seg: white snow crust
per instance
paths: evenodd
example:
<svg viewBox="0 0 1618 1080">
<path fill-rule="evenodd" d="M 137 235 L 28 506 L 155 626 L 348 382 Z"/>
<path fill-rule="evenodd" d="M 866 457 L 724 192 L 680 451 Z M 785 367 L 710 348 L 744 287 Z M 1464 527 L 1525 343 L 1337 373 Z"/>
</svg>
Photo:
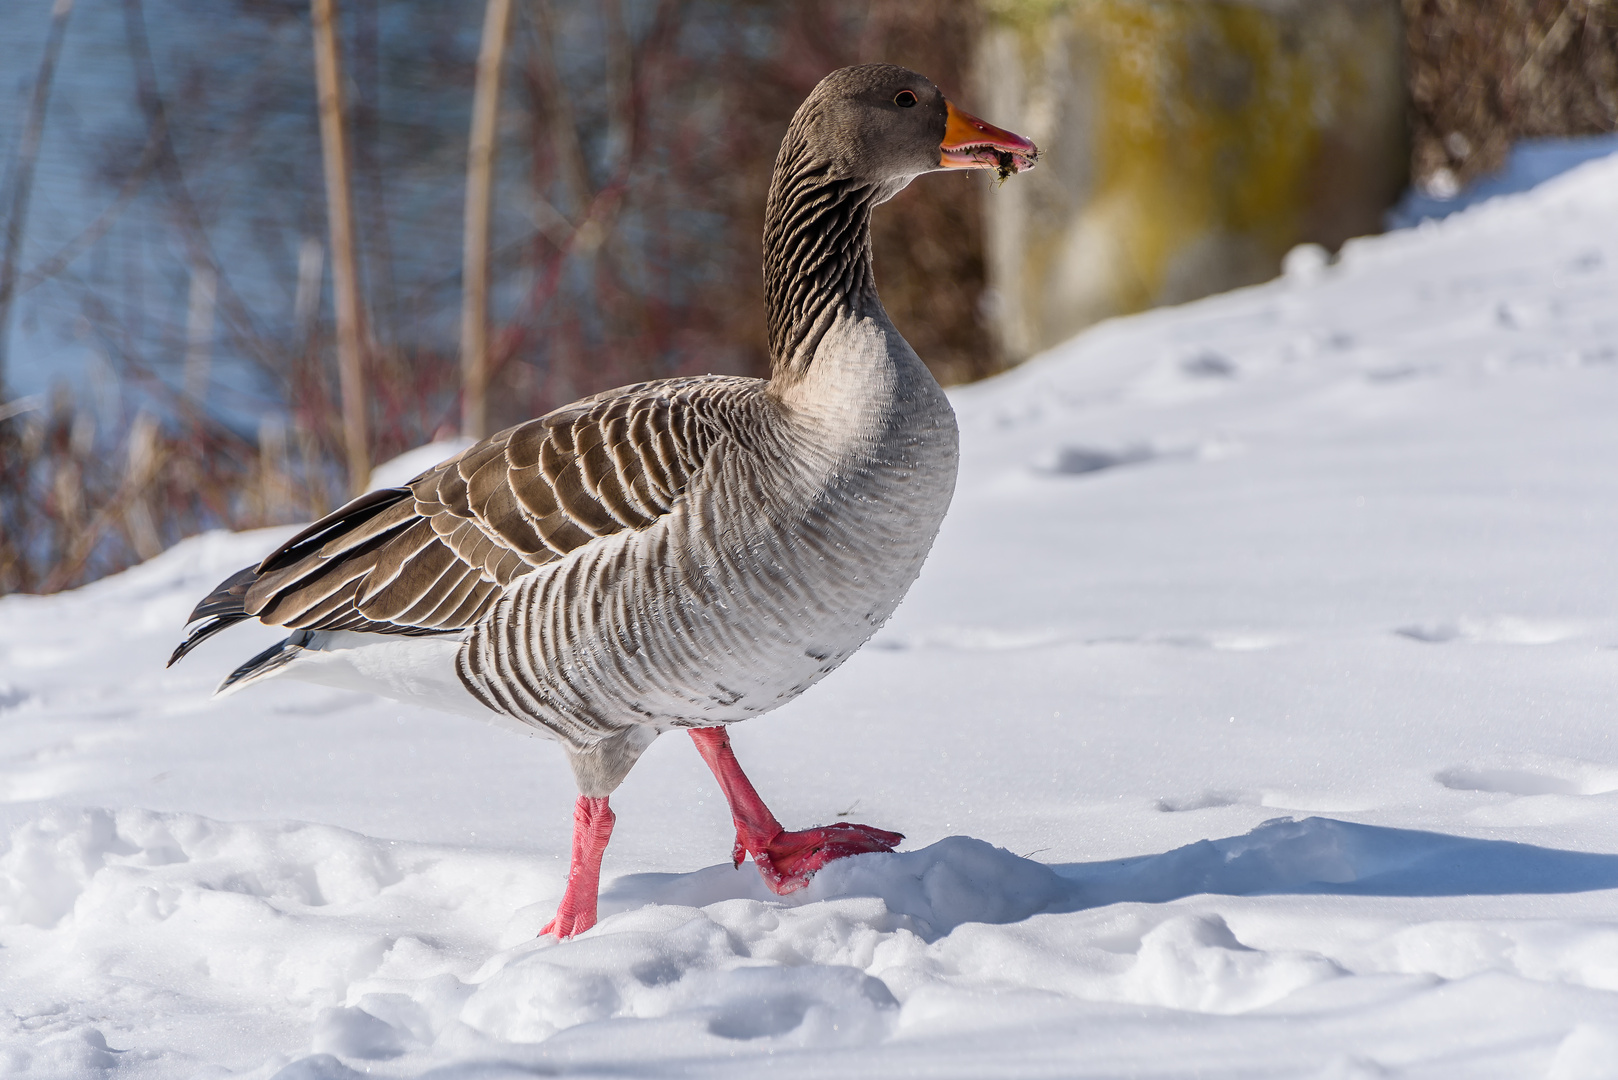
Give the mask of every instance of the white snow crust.
<svg viewBox="0 0 1618 1080">
<path fill-rule="evenodd" d="M 1432 224 L 1351 244 L 1336 264 L 1300 256 L 1277 283 L 1103 325 L 1009 375 L 958 393 L 964 474 L 942 537 L 910 599 L 872 645 L 793 705 L 733 730 L 739 756 L 781 819 L 796 828 L 846 818 L 907 832 L 906 851 L 834 863 L 797 896 L 771 897 L 750 865 L 733 871 L 726 806 L 688 739 L 660 739 L 613 798 L 619 824 L 606 858 L 601 924 L 570 943 L 534 939 L 563 890 L 574 787 L 557 748 L 470 720 L 296 683 L 210 700 L 218 679 L 277 635 L 265 627 L 231 630 L 170 671 L 162 667 L 191 605 L 223 576 L 258 558 L 288 530 L 200 536 L 131 571 L 62 596 L 0 599 L 0 1076 L 52 1078 L 649 1077 L 1615 1077 L 1618 1063 L 1618 159 Z"/>
</svg>

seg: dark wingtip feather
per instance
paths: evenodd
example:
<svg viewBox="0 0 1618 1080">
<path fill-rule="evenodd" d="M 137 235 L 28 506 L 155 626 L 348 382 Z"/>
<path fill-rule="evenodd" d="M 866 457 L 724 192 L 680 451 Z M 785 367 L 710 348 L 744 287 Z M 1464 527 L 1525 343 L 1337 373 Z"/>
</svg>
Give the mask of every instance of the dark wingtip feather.
<svg viewBox="0 0 1618 1080">
<path fill-rule="evenodd" d="M 166 667 L 171 667 L 203 641 L 224 629 L 250 617 L 244 608 L 245 594 L 258 575 L 256 568 L 247 566 L 221 583 L 196 606 L 187 620 L 188 624 L 200 624 L 193 627 L 185 639 L 172 653 Z"/>
<path fill-rule="evenodd" d="M 234 615 L 246 615 L 244 605 L 246 592 L 258 576 L 257 568 L 249 566 L 239 571 L 222 582 L 195 607 L 187 620 L 187 624 L 210 618 Z"/>
<path fill-rule="evenodd" d="M 215 691 L 216 695 L 226 694 L 247 683 L 267 675 L 292 661 L 301 650 L 301 645 L 309 639 L 309 632 L 301 631 L 263 651 L 235 669 L 220 685 Z"/>
<path fill-rule="evenodd" d="M 175 649 L 165 667 L 171 667 L 201 643 L 226 628 L 251 617 L 245 613 L 217 615 L 194 627 L 183 642 Z"/>
</svg>

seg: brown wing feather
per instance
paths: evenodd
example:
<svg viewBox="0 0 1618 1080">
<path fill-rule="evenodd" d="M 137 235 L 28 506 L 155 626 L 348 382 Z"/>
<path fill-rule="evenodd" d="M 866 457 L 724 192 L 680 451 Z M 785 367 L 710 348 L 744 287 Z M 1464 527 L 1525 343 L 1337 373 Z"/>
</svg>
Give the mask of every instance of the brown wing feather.
<svg viewBox="0 0 1618 1080">
<path fill-rule="evenodd" d="M 755 380 L 703 377 L 630 386 L 590 398 L 493 436 L 398 488 L 362 496 L 306 529 L 261 563 L 250 580 L 233 578 L 204 602 L 210 619 L 256 617 L 288 627 L 410 634 L 454 632 L 475 622 L 513 580 L 605 535 L 646 528 L 672 510 L 722 433 L 724 398 L 759 387 Z"/>
</svg>

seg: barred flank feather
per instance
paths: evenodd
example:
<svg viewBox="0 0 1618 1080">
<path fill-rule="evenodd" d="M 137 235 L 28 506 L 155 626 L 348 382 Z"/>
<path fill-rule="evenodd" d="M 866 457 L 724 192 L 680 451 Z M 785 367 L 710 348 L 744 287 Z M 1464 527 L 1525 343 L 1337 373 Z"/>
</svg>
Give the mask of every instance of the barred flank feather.
<svg viewBox="0 0 1618 1080">
<path fill-rule="evenodd" d="M 709 415 L 715 398 L 763 386 L 755 380 L 702 377 L 637 385 L 610 391 L 493 436 L 400 487 L 363 495 L 299 533 L 260 564 L 234 574 L 193 611 L 193 630 L 171 659 L 172 663 L 221 629 L 255 616 L 268 623 L 306 630 L 350 630 L 406 635 L 460 632 L 476 622 L 511 582 L 605 535 L 646 528 L 672 509 L 719 434 Z"/>
</svg>

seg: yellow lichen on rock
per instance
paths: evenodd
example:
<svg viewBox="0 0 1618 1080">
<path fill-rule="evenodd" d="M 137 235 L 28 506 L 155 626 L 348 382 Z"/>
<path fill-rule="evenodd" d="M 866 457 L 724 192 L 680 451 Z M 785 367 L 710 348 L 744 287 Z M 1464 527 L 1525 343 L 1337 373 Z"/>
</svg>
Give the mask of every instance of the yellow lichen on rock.
<svg viewBox="0 0 1618 1080">
<path fill-rule="evenodd" d="M 1400 22 L 1394 4 L 1380 0 L 1035 0 L 1000 4 L 978 65 L 985 111 L 1035 139 L 1045 153 L 1040 170 L 990 195 L 990 282 L 998 297 L 997 328 L 1008 356 L 1019 359 L 1107 316 L 1191 298 L 1272 277 L 1287 249 L 1305 239 L 1332 245 L 1377 227 L 1381 213 L 1403 187 L 1404 158 Z"/>
</svg>

